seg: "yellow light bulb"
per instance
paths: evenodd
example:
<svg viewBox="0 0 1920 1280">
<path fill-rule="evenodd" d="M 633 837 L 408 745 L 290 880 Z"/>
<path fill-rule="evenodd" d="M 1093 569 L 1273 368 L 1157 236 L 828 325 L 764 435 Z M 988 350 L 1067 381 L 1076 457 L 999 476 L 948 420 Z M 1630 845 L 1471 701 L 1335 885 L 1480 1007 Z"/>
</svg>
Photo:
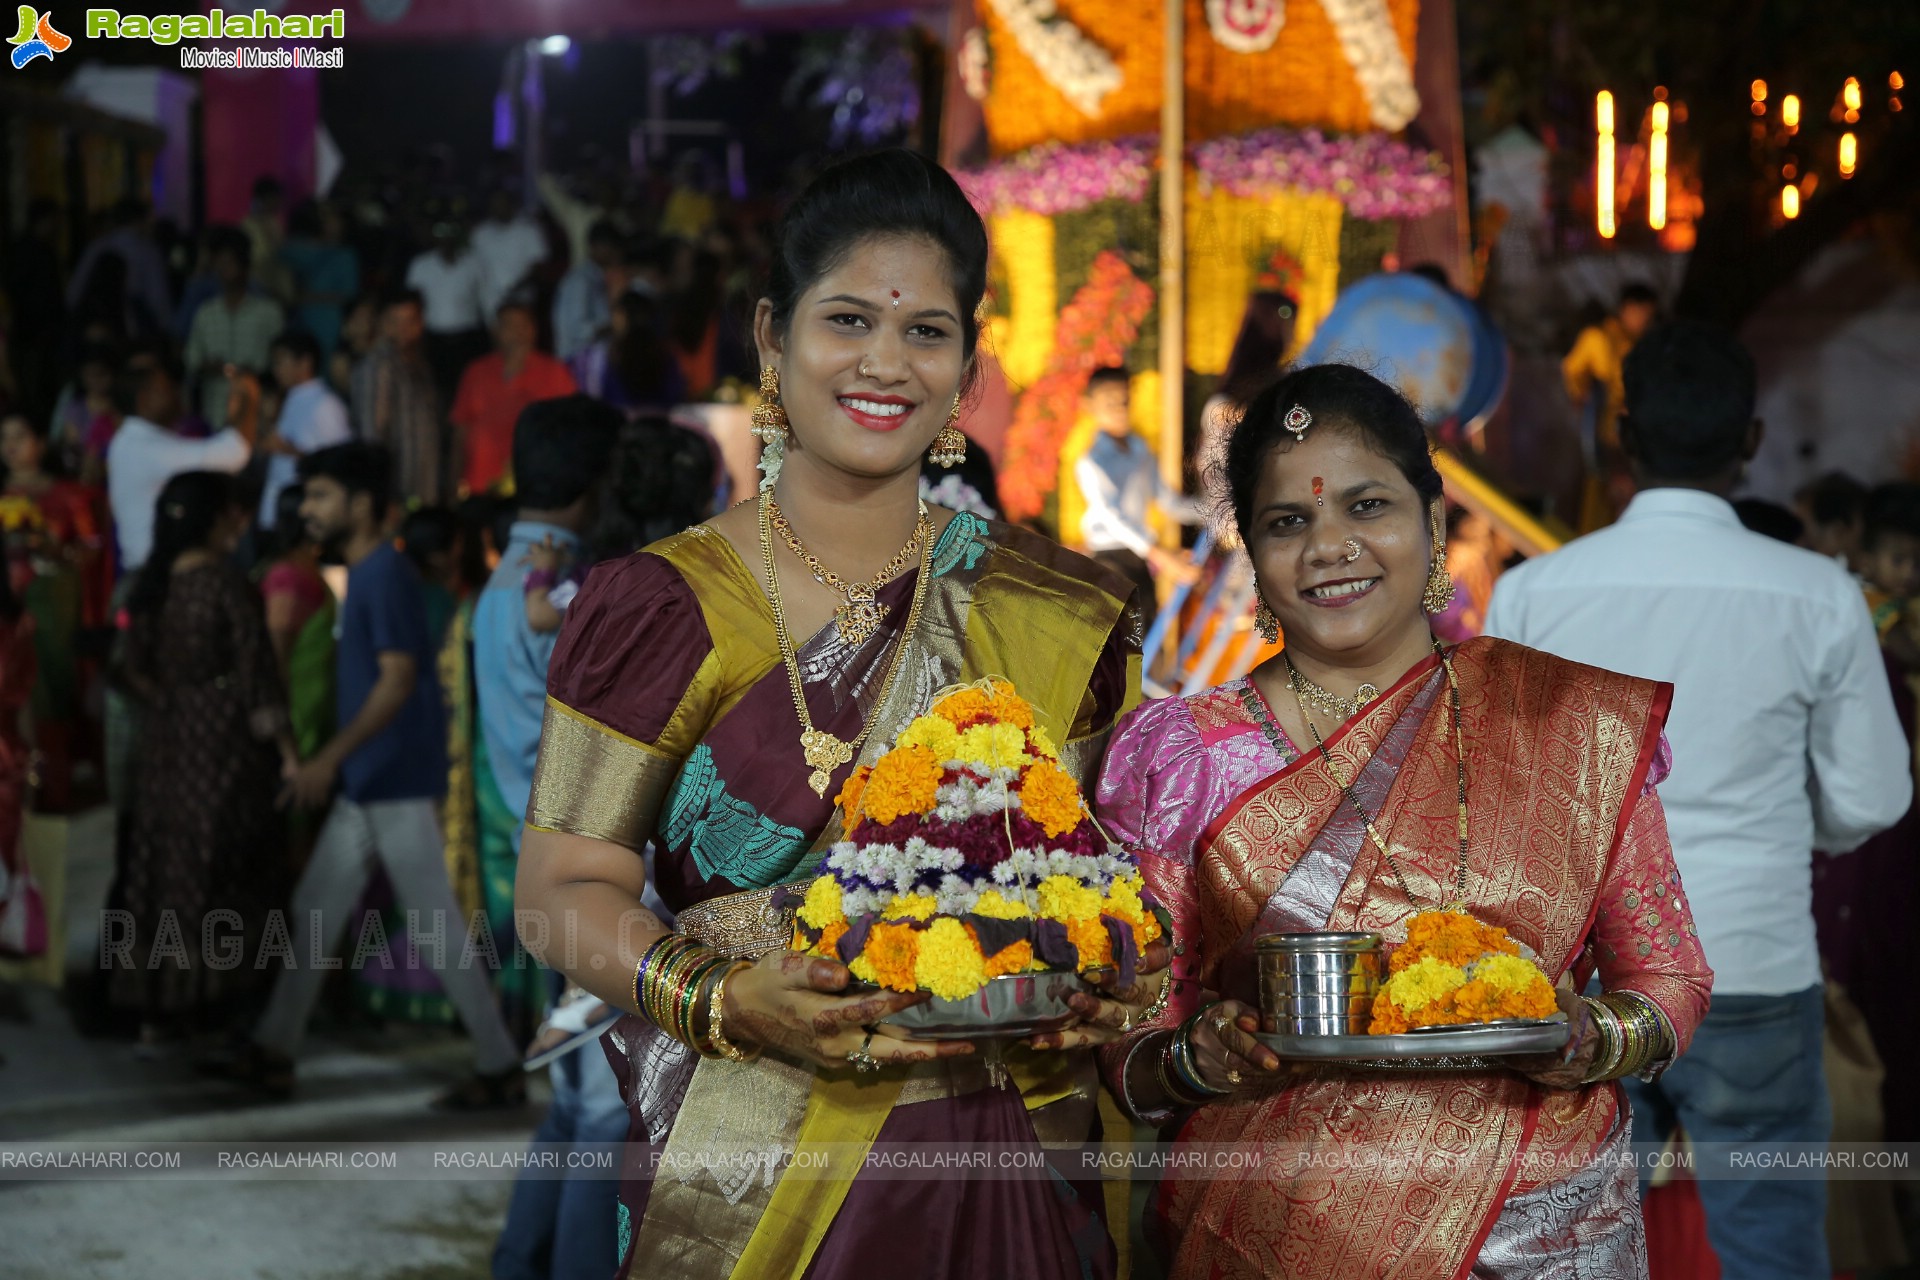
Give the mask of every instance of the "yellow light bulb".
<svg viewBox="0 0 1920 1280">
<path fill-rule="evenodd" d="M 1783 125 L 1790 130 L 1796 130 L 1800 123 L 1800 100 L 1797 95 L 1789 94 L 1784 97 L 1781 104 Z"/>
<path fill-rule="evenodd" d="M 1780 200 L 1782 214 L 1787 219 L 1791 220 L 1798 217 L 1800 210 L 1800 192 L 1796 186 L 1789 184 L 1782 188 Z"/>
<path fill-rule="evenodd" d="M 1849 111 L 1857 111 L 1861 109 L 1862 99 L 1860 84 L 1856 78 L 1850 77 L 1844 83 L 1842 98 L 1844 107 Z"/>
<path fill-rule="evenodd" d="M 1844 133 L 1840 140 L 1838 150 L 1838 167 L 1842 178 L 1852 177 L 1857 167 L 1857 139 L 1853 132 Z"/>
</svg>

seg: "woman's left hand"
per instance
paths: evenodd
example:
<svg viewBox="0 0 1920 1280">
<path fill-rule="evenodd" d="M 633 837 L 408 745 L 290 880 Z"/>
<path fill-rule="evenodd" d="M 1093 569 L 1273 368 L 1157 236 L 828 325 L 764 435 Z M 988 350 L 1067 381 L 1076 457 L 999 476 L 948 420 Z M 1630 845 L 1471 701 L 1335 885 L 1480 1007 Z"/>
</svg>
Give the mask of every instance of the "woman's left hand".
<svg viewBox="0 0 1920 1280">
<path fill-rule="evenodd" d="M 1134 981 L 1130 986 L 1119 987 L 1117 970 L 1105 970 L 1082 977 L 1101 993 L 1077 992 L 1069 997 L 1069 1004 L 1082 1019 L 1074 1026 L 1061 1031 L 1033 1035 L 1027 1042 L 1032 1048 L 1044 1050 L 1075 1049 L 1109 1043 L 1131 1032 L 1141 1021 L 1144 1013 L 1158 999 L 1163 983 L 1172 979 L 1160 977 L 1172 961 L 1170 951 L 1162 940 L 1150 944 L 1139 958 Z"/>
<path fill-rule="evenodd" d="M 1567 1017 L 1570 1035 L 1566 1045 L 1557 1053 L 1534 1055 L 1512 1059 L 1515 1070 L 1543 1087 L 1557 1089 L 1576 1089 L 1581 1087 L 1594 1062 L 1599 1046 L 1598 1034 L 1586 1004 L 1579 994 L 1568 987 L 1558 987 L 1555 992 L 1560 1009 Z"/>
</svg>

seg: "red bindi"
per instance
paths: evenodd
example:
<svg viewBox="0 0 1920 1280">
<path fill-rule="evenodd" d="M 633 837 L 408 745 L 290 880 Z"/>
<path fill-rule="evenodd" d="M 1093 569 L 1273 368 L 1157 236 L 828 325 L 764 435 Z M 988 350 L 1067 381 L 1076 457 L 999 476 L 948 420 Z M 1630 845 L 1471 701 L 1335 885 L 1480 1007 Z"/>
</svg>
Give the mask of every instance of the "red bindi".
<svg viewBox="0 0 1920 1280">
<path fill-rule="evenodd" d="M 1312 490 L 1317 504 L 1324 505 L 1322 494 L 1323 494 L 1324 482 L 1322 477 L 1316 476 L 1312 478 Z"/>
</svg>

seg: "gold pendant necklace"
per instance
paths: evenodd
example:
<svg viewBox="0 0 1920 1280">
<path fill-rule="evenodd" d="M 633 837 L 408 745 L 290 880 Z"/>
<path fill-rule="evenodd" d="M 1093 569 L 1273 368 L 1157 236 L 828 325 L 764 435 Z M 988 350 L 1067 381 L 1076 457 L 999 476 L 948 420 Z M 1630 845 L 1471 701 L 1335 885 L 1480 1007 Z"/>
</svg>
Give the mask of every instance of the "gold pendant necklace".
<svg viewBox="0 0 1920 1280">
<path fill-rule="evenodd" d="M 824 797 L 835 771 L 853 760 L 870 733 L 874 723 L 870 719 L 851 743 L 814 726 L 806 703 L 796 649 L 786 622 L 774 556 L 773 535 L 777 509 L 770 493 L 762 493 L 759 503 L 760 538 L 766 589 L 771 603 L 777 639 L 801 731 L 802 755 L 811 772 L 807 782 L 816 795 Z M 916 628 L 929 585 L 932 531 L 923 503 L 915 537 L 907 546 L 919 548 L 919 570 L 904 628 L 897 640 L 874 709 L 875 717 L 884 708 L 902 668 L 909 641 Z M 875 602 L 873 606 L 878 615 L 872 629 L 877 629 L 886 612 Z"/>
<path fill-rule="evenodd" d="M 1337 716 L 1343 723 L 1380 696 L 1377 687 L 1369 682 L 1360 684 L 1352 698 L 1340 697 L 1306 677 L 1293 664 L 1290 657 L 1283 652 L 1290 675 L 1290 681 L 1297 696 L 1303 697 L 1328 716 Z"/>
<path fill-rule="evenodd" d="M 869 581 L 848 583 L 830 570 L 801 542 L 770 493 L 765 500 L 772 529 L 777 532 L 788 549 L 805 564 L 816 581 L 841 594 L 846 601 L 835 610 L 836 626 L 842 641 L 856 645 L 863 643 L 877 631 L 885 616 L 885 610 L 877 602 L 877 591 L 902 574 L 931 534 L 924 500 L 919 505 L 919 520 L 913 534 L 896 555 Z"/>
</svg>

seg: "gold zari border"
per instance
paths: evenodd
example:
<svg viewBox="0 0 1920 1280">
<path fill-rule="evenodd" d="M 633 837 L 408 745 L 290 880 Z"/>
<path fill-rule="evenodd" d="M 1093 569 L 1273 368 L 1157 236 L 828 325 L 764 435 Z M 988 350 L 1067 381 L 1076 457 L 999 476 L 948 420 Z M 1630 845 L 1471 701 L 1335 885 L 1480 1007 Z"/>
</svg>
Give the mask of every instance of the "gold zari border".
<svg viewBox="0 0 1920 1280">
<path fill-rule="evenodd" d="M 549 698 L 543 724 L 541 749 L 533 781 L 526 823 L 531 828 L 610 841 L 637 850 L 650 838 L 668 790 L 680 771 L 682 763 Z"/>
</svg>

